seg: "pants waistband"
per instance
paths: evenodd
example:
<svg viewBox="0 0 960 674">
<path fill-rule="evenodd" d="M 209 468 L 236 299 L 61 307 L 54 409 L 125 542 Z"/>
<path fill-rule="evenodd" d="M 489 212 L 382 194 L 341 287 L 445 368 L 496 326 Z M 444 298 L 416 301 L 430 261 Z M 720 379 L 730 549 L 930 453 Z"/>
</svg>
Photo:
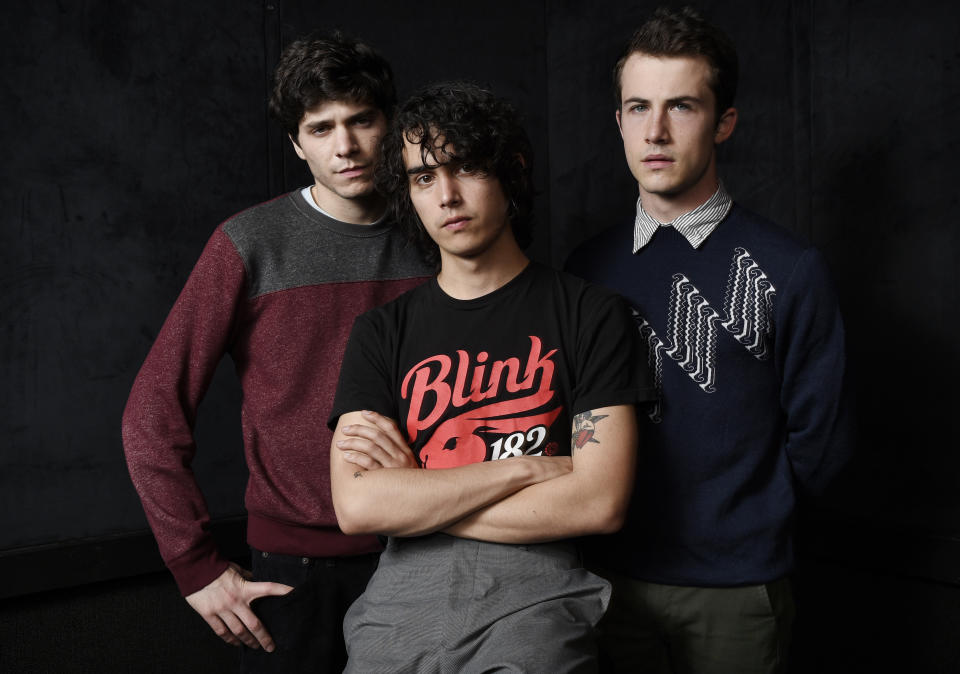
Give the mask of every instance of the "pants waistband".
<svg viewBox="0 0 960 674">
<path fill-rule="evenodd" d="M 320 565 L 331 567 L 358 564 L 368 564 L 378 558 L 381 553 L 366 553 L 357 555 L 322 557 L 300 556 L 268 552 L 249 546 L 253 556 L 288 564 L 296 564 L 304 566 L 311 566 Z"/>
</svg>

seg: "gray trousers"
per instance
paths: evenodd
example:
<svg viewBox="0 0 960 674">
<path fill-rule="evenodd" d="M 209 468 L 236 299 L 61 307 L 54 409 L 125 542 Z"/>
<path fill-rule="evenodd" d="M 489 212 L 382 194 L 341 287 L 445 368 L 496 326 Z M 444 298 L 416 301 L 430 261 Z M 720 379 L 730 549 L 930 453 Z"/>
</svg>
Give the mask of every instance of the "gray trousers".
<svg viewBox="0 0 960 674">
<path fill-rule="evenodd" d="M 600 625 L 603 659 L 614 667 L 603 670 L 619 674 L 640 672 L 651 674 L 780 674 L 786 671 L 787 657 L 794 614 L 794 606 L 789 580 L 785 578 L 767 584 L 722 588 L 686 587 L 645 582 L 606 570 L 597 570 L 613 583 L 613 595 L 609 610 Z"/>
<path fill-rule="evenodd" d="M 415 538 L 391 538 L 375 573 L 363 595 L 351 606 L 344 620 L 344 633 L 349 660 L 345 673 L 392 672 L 466 673 L 471 672 L 593 672 L 597 671 L 595 627 L 607 608 L 610 595 L 609 583 L 582 568 L 579 555 L 571 543 L 520 545 L 488 543 L 437 534 Z"/>
</svg>

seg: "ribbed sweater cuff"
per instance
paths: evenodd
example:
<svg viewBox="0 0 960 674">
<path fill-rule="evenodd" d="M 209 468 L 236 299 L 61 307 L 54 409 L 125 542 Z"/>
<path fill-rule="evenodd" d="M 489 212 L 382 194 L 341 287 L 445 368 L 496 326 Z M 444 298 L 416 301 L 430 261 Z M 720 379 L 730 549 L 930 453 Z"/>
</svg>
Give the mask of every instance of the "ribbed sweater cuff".
<svg viewBox="0 0 960 674">
<path fill-rule="evenodd" d="M 168 567 L 172 574 L 182 595 L 186 596 L 201 589 L 221 575 L 230 563 L 221 556 L 214 542 L 212 540 L 194 549 L 191 549 L 174 559 L 167 562 Z"/>
</svg>

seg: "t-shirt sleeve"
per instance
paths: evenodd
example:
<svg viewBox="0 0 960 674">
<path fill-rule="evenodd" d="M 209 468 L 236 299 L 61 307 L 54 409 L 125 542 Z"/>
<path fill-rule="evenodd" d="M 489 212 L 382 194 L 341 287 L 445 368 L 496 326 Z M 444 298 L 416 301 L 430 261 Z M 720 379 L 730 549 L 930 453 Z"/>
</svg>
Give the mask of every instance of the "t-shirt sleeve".
<svg viewBox="0 0 960 674">
<path fill-rule="evenodd" d="M 638 405 L 656 399 L 656 393 L 646 359 L 643 355 L 637 327 L 625 302 L 619 296 L 595 286 L 587 285 L 582 297 L 577 339 L 577 376 L 573 391 L 573 414 L 606 406 L 630 404 Z"/>
<path fill-rule="evenodd" d="M 335 429 L 340 416 L 351 411 L 371 410 L 395 420 L 398 415 L 397 403 L 391 387 L 392 377 L 386 354 L 395 335 L 385 330 L 382 318 L 374 311 L 359 316 L 355 321 L 347 343 L 339 375 L 334 402 L 328 422 L 329 429 Z"/>
</svg>

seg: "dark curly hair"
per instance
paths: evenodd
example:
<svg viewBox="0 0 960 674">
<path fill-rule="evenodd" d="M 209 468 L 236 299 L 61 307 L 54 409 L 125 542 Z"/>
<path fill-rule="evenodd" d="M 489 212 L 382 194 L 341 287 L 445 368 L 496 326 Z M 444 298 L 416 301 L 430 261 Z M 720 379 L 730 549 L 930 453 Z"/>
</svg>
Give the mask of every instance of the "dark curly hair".
<svg viewBox="0 0 960 674">
<path fill-rule="evenodd" d="M 509 203 L 508 215 L 517 242 L 522 249 L 530 244 L 533 221 L 532 145 L 516 111 L 509 103 L 476 84 L 455 81 L 432 84 L 422 88 L 401 104 L 384 139 L 376 174 L 377 189 L 388 198 L 392 214 L 404 232 L 420 245 L 429 261 L 439 268 L 439 249 L 426 232 L 410 200 L 409 181 L 403 156 L 405 140 L 420 145 L 420 152 L 425 164 L 432 157 L 447 155 L 472 164 L 497 177 Z"/>
<path fill-rule="evenodd" d="M 389 120 L 396 102 L 396 94 L 392 70 L 388 62 L 366 43 L 337 32 L 327 36 L 309 36 L 289 44 L 282 54 L 275 72 L 273 88 L 269 103 L 269 110 L 295 142 L 298 137 L 299 124 L 307 111 L 326 101 L 351 101 L 373 105 L 382 111 Z"/>
<path fill-rule="evenodd" d="M 621 105 L 622 85 L 621 81 L 624 64 L 634 52 L 657 57 L 668 57 L 689 56 L 705 58 L 710 66 L 710 77 L 708 83 L 716 98 L 716 120 L 733 105 L 738 82 L 738 59 L 735 45 L 723 31 L 708 22 L 694 8 L 686 7 L 677 12 L 661 7 L 635 32 L 614 67 L 613 78 L 615 103 L 618 110 Z"/>
</svg>

